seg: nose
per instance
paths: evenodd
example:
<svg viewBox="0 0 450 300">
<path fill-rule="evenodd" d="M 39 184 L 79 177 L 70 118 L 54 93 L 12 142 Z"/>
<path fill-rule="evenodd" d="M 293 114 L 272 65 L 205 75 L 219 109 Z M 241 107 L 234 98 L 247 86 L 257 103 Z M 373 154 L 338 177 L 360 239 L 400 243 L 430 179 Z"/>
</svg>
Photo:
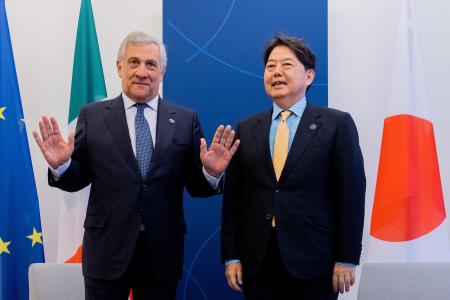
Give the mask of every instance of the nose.
<svg viewBox="0 0 450 300">
<path fill-rule="evenodd" d="M 282 75 L 282 69 L 281 65 L 277 64 L 275 67 L 274 74 L 275 77 L 278 77 Z"/>
<path fill-rule="evenodd" d="M 144 64 L 140 64 L 135 70 L 135 76 L 139 78 L 140 79 L 144 79 L 148 77 L 148 74 Z"/>
</svg>

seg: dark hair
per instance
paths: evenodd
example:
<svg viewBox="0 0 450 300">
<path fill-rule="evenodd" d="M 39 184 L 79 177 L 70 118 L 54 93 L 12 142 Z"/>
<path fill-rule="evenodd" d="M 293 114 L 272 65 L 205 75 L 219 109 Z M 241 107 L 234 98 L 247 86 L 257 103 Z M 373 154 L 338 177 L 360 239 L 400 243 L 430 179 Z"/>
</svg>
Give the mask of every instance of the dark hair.
<svg viewBox="0 0 450 300">
<path fill-rule="evenodd" d="M 301 39 L 284 35 L 285 34 L 277 33 L 266 45 L 264 51 L 264 65 L 266 65 L 270 55 L 274 48 L 278 46 L 285 46 L 289 48 L 293 52 L 297 58 L 304 66 L 306 70 L 310 69 L 315 70 L 316 58 L 314 54 L 310 48 L 303 39 Z"/>
</svg>

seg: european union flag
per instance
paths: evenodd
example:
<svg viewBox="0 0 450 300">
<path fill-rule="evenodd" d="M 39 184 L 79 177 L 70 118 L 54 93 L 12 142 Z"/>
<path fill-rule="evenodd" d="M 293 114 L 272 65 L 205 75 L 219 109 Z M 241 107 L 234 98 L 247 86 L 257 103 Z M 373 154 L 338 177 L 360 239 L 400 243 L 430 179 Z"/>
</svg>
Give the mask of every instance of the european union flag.
<svg viewBox="0 0 450 300">
<path fill-rule="evenodd" d="M 24 119 L 9 31 L 5 6 L 5 0 L 0 0 L 0 300 L 28 300 L 28 268 L 31 263 L 44 261 L 42 238 L 38 201 Z"/>
</svg>

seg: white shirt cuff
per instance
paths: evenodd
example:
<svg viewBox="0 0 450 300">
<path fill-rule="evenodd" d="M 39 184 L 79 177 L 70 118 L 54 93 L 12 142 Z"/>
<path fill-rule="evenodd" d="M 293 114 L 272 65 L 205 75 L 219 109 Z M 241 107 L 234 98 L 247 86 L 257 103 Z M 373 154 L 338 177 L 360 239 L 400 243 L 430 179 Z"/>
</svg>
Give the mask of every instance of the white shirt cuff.
<svg viewBox="0 0 450 300">
<path fill-rule="evenodd" d="M 53 179 L 56 181 L 60 179 L 60 178 L 69 167 L 71 163 L 71 159 L 69 159 L 69 160 L 60 166 L 56 169 L 53 169 L 50 165 L 49 168 L 53 176 Z"/>
<path fill-rule="evenodd" d="M 214 190 L 217 190 L 221 179 L 223 175 L 223 173 L 217 178 L 211 175 L 206 171 L 204 167 L 202 169 L 204 175 L 206 179 L 210 185 Z"/>
<path fill-rule="evenodd" d="M 229 259 L 231 260 L 226 260 L 225 262 L 225 266 L 227 266 L 231 264 L 240 263 L 240 260 L 238 259 Z"/>
</svg>

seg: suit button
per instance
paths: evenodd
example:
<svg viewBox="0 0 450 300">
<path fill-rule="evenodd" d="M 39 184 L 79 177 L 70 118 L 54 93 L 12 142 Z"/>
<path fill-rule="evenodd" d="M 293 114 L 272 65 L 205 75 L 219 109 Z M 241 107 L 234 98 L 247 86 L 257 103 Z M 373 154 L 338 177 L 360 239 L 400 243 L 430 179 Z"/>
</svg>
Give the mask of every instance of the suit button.
<svg viewBox="0 0 450 300">
<path fill-rule="evenodd" d="M 265 218 L 267 219 L 265 220 L 271 220 L 272 219 L 272 215 L 271 214 L 267 214 Z"/>
</svg>

